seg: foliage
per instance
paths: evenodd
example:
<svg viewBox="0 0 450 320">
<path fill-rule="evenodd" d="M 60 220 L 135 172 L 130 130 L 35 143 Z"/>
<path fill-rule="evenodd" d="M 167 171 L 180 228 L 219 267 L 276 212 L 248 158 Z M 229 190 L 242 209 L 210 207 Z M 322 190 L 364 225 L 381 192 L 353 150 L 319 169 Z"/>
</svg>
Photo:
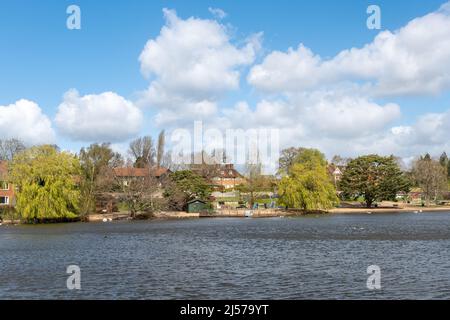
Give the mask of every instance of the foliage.
<svg viewBox="0 0 450 320">
<path fill-rule="evenodd" d="M 397 193 L 400 191 L 408 192 L 410 187 L 410 182 L 400 168 L 394 156 L 384 157 L 376 155 L 366 155 L 354 159 L 349 162 L 344 172 L 340 183 L 340 187 L 343 192 L 344 197 L 354 198 L 363 197 L 366 203 L 367 207 L 371 207 L 375 201 L 390 200 L 395 200 Z"/>
<path fill-rule="evenodd" d="M 171 209 L 179 210 L 184 209 L 189 201 L 196 199 L 207 201 L 212 191 L 210 187 L 204 178 L 188 170 L 174 172 L 170 175 L 165 187 L 164 197 L 168 200 L 168 204 Z"/>
<path fill-rule="evenodd" d="M 111 181 L 107 179 L 109 173 L 109 169 L 123 165 L 123 160 L 120 154 L 113 151 L 110 147 L 110 143 L 104 143 L 102 144 L 93 144 L 86 148 L 82 148 L 80 151 L 79 158 L 82 171 L 82 175 L 80 185 L 81 198 L 80 209 L 80 214 L 83 216 L 88 214 L 94 210 L 95 206 L 95 195 L 101 192 L 108 191 L 110 190 L 105 190 L 111 188 Z"/>
<path fill-rule="evenodd" d="M 302 151 L 296 156 L 294 160 L 294 164 L 301 164 L 309 168 L 313 169 L 317 167 L 318 166 L 322 167 L 326 167 L 327 165 L 327 161 L 324 154 L 319 151 L 320 150 L 314 149 L 302 149 Z"/>
<path fill-rule="evenodd" d="M 79 177 L 81 171 L 79 162 L 75 156 L 65 152 L 58 152 L 53 146 L 45 145 L 28 149 L 16 155 L 12 161 L 10 178 L 15 185 L 18 186 L 16 209 L 20 214 L 22 218 L 28 221 L 43 220 L 49 219 L 56 220 L 68 218 L 75 218 L 79 203 L 80 195 L 76 182 L 76 178 Z"/>
<path fill-rule="evenodd" d="M 252 208 L 255 202 L 256 194 L 262 192 L 269 192 L 273 191 L 276 185 L 272 177 L 262 175 L 262 169 L 260 164 L 247 164 L 245 173 L 246 181 L 244 184 L 239 185 L 234 188 L 241 193 L 246 194 L 247 199 L 246 200 Z"/>
<path fill-rule="evenodd" d="M 429 202 L 431 199 L 436 200 L 442 193 L 448 189 L 447 180 L 447 174 L 446 167 L 443 167 L 441 163 L 428 157 L 423 157 L 413 163 L 413 167 L 412 174 L 414 179 L 417 185 L 421 188 L 427 202 Z"/>
<path fill-rule="evenodd" d="M 296 163 L 291 167 L 289 176 L 283 177 L 278 186 L 279 200 L 280 204 L 293 208 L 300 208 L 304 210 L 327 210 L 338 204 L 339 201 L 336 195 L 336 191 L 328 176 L 326 168 L 319 157 L 311 156 L 316 153 L 311 153 L 300 163 Z"/>
<path fill-rule="evenodd" d="M 450 176 L 450 162 L 446 153 L 447 152 L 443 152 L 439 159 L 439 162 L 444 169 L 448 177 Z"/>
<path fill-rule="evenodd" d="M 300 148 L 290 147 L 291 148 L 283 149 L 281 152 L 279 160 L 279 168 L 278 173 L 281 174 L 287 174 L 289 173 L 289 169 L 294 163 L 295 158 L 301 153 L 304 148 Z"/>
<path fill-rule="evenodd" d="M 282 150 L 281 155 L 279 159 L 279 169 L 278 173 L 283 175 L 290 174 L 290 169 L 293 165 L 297 163 L 306 164 L 310 162 L 313 163 L 319 162 L 322 166 L 326 166 L 327 162 L 325 156 L 319 150 L 315 149 L 301 148 L 303 147 L 297 148 L 292 147 Z"/>
</svg>

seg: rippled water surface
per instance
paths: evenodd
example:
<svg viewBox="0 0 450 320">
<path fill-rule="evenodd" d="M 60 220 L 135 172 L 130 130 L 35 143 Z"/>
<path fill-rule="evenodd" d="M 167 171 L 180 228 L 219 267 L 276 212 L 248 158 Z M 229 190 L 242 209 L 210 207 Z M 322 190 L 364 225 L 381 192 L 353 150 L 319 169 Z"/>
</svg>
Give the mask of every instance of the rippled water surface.
<svg viewBox="0 0 450 320">
<path fill-rule="evenodd" d="M 0 299 L 43 299 L 286 299 L 450 299 L 450 213 L 399 214 L 314 216 L 298 218 L 250 219 L 209 219 L 174 221 L 123 222 L 29 226 L 0 226 Z M 81 267 L 81 291 L 69 291 L 66 287 L 66 267 L 73 264 Z M 368 265 L 378 265 L 381 269 L 381 291 L 371 291 L 366 288 Z"/>
</svg>

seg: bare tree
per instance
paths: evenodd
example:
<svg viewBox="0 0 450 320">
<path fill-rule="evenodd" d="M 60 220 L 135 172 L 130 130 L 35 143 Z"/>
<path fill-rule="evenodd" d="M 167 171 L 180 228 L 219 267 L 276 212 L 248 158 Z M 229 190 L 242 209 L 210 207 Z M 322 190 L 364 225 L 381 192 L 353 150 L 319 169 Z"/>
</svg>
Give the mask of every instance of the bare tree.
<svg viewBox="0 0 450 320">
<path fill-rule="evenodd" d="M 281 154 L 279 160 L 279 174 L 287 174 L 289 173 L 289 169 L 292 165 L 297 157 L 297 156 L 305 149 L 300 147 L 300 148 L 291 147 L 281 151 Z"/>
<path fill-rule="evenodd" d="M 164 206 L 164 200 L 161 195 L 160 184 L 152 168 L 147 168 L 148 172 L 143 176 L 129 178 L 125 183 L 121 178 L 116 177 L 117 184 L 120 185 L 121 191 L 119 198 L 127 206 L 132 217 L 135 218 L 139 212 L 146 217 L 150 217 Z M 129 177 L 133 176 L 131 173 L 134 168 L 128 168 L 130 171 Z"/>
<path fill-rule="evenodd" d="M 80 184 L 80 189 L 82 196 L 83 202 L 81 203 L 80 210 L 82 216 L 85 216 L 93 211 L 98 196 L 105 192 L 108 192 L 112 185 L 108 181 L 112 169 L 123 165 L 123 160 L 120 154 L 112 150 L 109 143 L 96 144 L 96 143 L 80 150 L 79 157 L 82 173 Z"/>
<path fill-rule="evenodd" d="M 447 190 L 447 176 L 445 168 L 440 165 L 439 161 L 433 160 L 429 155 L 419 159 L 414 163 L 412 172 L 415 180 L 419 187 L 421 188 L 426 200 L 427 204 L 432 200 L 436 201 L 441 194 Z"/>
<path fill-rule="evenodd" d="M 20 141 L 20 140 L 12 138 L 14 139 L 10 139 L 4 140 L 0 139 L 0 160 L 11 161 L 17 153 L 18 153 L 25 150 L 26 148 L 24 144 Z"/>
<path fill-rule="evenodd" d="M 133 159 L 134 163 L 134 167 L 141 168 L 151 167 L 155 165 L 155 150 L 153 140 L 151 136 L 145 136 L 132 141 L 129 146 L 129 153 Z"/>
<path fill-rule="evenodd" d="M 332 157 L 331 163 L 337 166 L 346 166 L 351 160 L 351 158 L 349 158 L 341 157 L 340 155 L 336 155 Z"/>
</svg>

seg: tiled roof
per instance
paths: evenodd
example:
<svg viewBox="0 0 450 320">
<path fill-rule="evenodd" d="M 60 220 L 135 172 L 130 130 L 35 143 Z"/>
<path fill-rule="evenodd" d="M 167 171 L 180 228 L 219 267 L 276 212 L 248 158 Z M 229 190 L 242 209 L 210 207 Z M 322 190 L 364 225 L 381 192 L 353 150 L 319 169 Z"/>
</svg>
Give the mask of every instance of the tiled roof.
<svg viewBox="0 0 450 320">
<path fill-rule="evenodd" d="M 161 167 L 153 169 L 145 168 L 121 167 L 123 168 L 114 168 L 114 171 L 117 177 L 144 177 L 151 173 L 156 177 L 160 177 L 165 174 L 170 172 L 171 171 L 166 168 Z"/>
</svg>

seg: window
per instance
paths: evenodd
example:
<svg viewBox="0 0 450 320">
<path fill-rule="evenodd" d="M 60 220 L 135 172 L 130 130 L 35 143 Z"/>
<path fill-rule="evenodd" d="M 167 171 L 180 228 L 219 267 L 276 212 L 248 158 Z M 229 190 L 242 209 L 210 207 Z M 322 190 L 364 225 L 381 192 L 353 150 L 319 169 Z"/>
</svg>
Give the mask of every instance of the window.
<svg viewBox="0 0 450 320">
<path fill-rule="evenodd" d="M 0 205 L 8 205 L 9 203 L 9 197 L 4 196 L 0 196 Z"/>
<path fill-rule="evenodd" d="M 0 181 L 0 190 L 9 190 L 9 183 L 8 183 L 4 181 Z"/>
</svg>

